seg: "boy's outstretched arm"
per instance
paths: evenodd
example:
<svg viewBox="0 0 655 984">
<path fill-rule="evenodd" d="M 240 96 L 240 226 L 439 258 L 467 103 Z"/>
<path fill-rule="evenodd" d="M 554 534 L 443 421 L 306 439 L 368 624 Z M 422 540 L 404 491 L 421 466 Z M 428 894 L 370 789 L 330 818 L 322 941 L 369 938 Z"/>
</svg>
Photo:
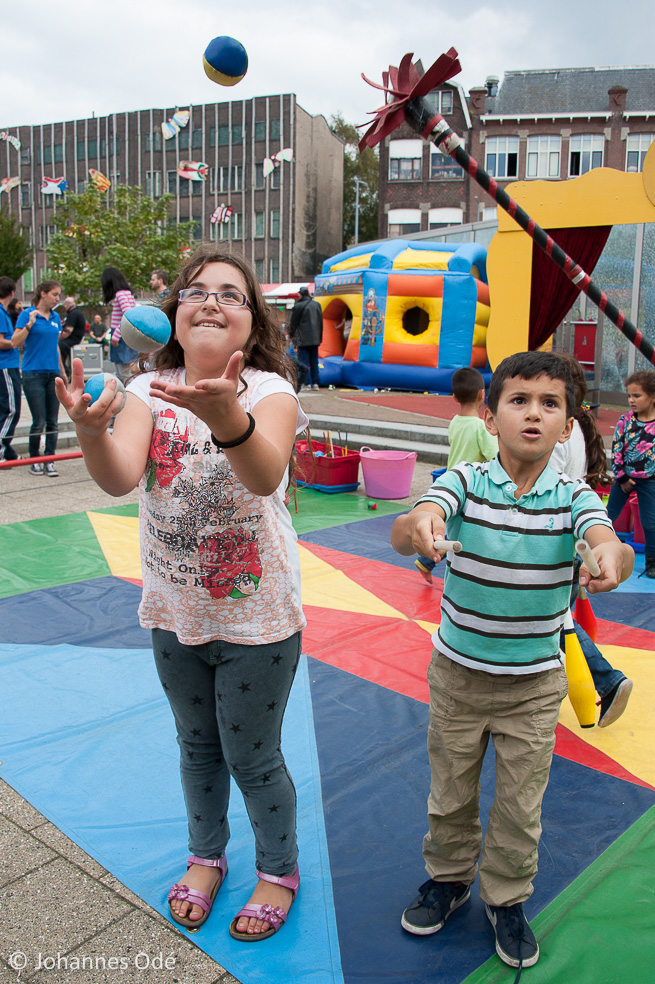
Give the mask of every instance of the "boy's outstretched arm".
<svg viewBox="0 0 655 984">
<path fill-rule="evenodd" d="M 398 517 L 393 525 L 390 538 L 392 546 L 397 553 L 407 556 L 417 553 L 421 556 L 429 557 L 438 562 L 446 552 L 434 550 L 434 540 L 444 540 L 445 534 L 445 513 L 441 507 L 433 503 L 426 502 L 418 506 L 409 513 Z"/>
<path fill-rule="evenodd" d="M 613 531 L 603 525 L 595 525 L 586 531 L 585 538 L 589 545 L 600 568 L 600 574 L 593 579 L 584 563 L 580 570 L 580 584 L 592 593 L 614 590 L 620 583 L 628 578 L 632 572 L 634 564 L 634 552 L 630 546 L 621 542 Z"/>
</svg>

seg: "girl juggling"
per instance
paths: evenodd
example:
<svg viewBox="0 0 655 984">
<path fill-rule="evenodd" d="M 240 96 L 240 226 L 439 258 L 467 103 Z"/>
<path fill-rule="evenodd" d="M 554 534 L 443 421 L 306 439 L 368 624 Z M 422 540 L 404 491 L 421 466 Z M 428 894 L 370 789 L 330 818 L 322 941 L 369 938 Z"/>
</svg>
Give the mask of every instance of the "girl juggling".
<svg viewBox="0 0 655 984">
<path fill-rule="evenodd" d="M 108 427 L 121 402 L 112 379 L 93 406 L 83 391 L 83 366 L 76 360 L 70 394 L 60 385 L 57 394 L 74 423 L 90 475 L 109 494 L 122 495 L 139 485 L 143 595 L 139 611 L 141 625 L 151 629 L 156 668 L 175 717 L 189 830 L 187 872 L 169 892 L 170 916 L 181 925 L 196 929 L 205 921 L 227 872 L 225 850 L 229 836 L 227 813 L 231 775 L 243 792 L 255 838 L 258 882 L 248 904 L 232 919 L 230 934 L 244 941 L 264 940 L 282 927 L 298 888 L 295 790 L 279 746 L 282 720 L 299 657 L 304 619 L 300 602 L 300 571 L 296 539 L 284 500 L 295 437 L 308 423 L 295 394 L 279 328 L 268 311 L 251 268 L 239 257 L 205 245 L 189 259 L 162 306 L 172 325 L 171 341 L 155 355 L 155 371 L 139 373 L 129 382 L 127 400 L 110 436 Z"/>
</svg>

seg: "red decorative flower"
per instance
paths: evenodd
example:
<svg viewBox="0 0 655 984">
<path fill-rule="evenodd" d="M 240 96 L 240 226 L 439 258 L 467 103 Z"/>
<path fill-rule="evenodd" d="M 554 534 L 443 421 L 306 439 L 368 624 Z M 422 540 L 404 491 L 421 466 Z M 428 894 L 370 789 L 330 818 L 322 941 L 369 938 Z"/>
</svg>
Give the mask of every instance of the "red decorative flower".
<svg viewBox="0 0 655 984">
<path fill-rule="evenodd" d="M 417 65 L 412 63 L 413 53 L 406 54 L 402 59 L 398 68 L 390 66 L 388 72 L 382 72 L 383 84 L 379 85 L 371 81 L 362 72 L 362 77 L 369 84 L 384 91 L 387 100 L 383 106 L 371 113 L 376 117 L 358 144 L 361 153 L 367 146 L 373 147 L 400 125 L 405 120 L 405 108 L 413 99 L 427 95 L 434 88 L 458 74 L 461 70 L 456 49 L 452 48 L 446 53 L 441 55 L 423 76 L 419 75 Z"/>
<path fill-rule="evenodd" d="M 213 598 L 224 598 L 233 591 L 237 581 L 245 575 L 257 580 L 261 577 L 262 569 L 257 542 L 253 535 L 239 528 L 227 530 L 209 537 L 202 541 L 199 546 L 199 557 L 202 565 L 208 572 L 205 578 L 205 585 Z"/>
<path fill-rule="evenodd" d="M 153 432 L 149 455 L 157 483 L 162 487 L 167 487 L 183 469 L 181 462 L 188 440 L 188 428 L 181 435 L 175 425 L 176 414 L 173 410 L 169 409 L 159 414 Z M 173 425 L 170 430 L 165 426 L 168 421 L 172 421 Z M 164 426 L 156 426 L 159 422 Z"/>
</svg>

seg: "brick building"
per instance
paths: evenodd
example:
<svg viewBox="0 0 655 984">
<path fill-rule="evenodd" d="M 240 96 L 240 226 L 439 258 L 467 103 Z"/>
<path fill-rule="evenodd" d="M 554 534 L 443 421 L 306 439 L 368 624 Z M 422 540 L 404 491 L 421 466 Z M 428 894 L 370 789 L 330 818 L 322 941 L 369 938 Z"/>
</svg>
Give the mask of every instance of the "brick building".
<svg viewBox="0 0 655 984">
<path fill-rule="evenodd" d="M 100 171 L 115 183 L 139 185 L 154 199 L 169 191 L 175 195 L 170 214 L 171 222 L 193 222 L 195 239 L 205 241 L 218 238 L 228 240 L 252 262 L 262 283 L 311 280 L 325 259 L 342 248 L 343 144 L 330 130 L 323 116 L 312 117 L 298 105 L 294 94 L 287 94 L 189 107 L 190 123 L 169 140 L 163 138 L 161 123 L 174 115 L 176 108 L 145 110 L 44 125 L 14 127 L 5 132 L 21 141 L 19 152 L 7 140 L 0 144 L 0 178 L 20 176 L 20 185 L 2 196 L 0 203 L 19 215 L 22 224 L 30 230 L 35 254 L 33 267 L 23 278 L 23 289 L 27 295 L 47 267 L 47 245 L 55 229 L 53 218 L 57 197 L 41 193 L 43 177 L 66 177 L 70 191 L 81 192 L 87 186 L 90 168 Z M 209 165 L 209 174 L 205 181 L 190 181 L 176 174 L 180 160 L 200 161 Z M 263 161 L 283 148 L 291 148 L 294 157 L 264 177 Z M 221 203 L 234 207 L 230 223 L 210 223 L 210 216 Z"/>
<path fill-rule="evenodd" d="M 505 187 L 510 181 L 538 179 L 563 180 L 601 166 L 630 171 L 641 171 L 643 158 L 655 136 L 655 66 L 580 68 L 506 72 L 500 87 L 496 78 L 489 78 L 484 86 L 471 89 L 468 100 L 457 83 L 446 83 L 427 97 L 464 141 L 467 151 Z M 382 143 L 380 150 L 380 199 L 379 236 L 403 235 L 495 217 L 495 202 L 453 162 L 404 124 Z"/>
</svg>

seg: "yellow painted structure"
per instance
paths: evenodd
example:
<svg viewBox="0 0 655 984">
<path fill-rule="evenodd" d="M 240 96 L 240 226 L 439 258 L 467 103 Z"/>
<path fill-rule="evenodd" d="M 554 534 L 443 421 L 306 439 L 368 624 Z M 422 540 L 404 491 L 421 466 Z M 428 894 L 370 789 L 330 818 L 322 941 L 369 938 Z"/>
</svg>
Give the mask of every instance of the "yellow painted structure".
<svg viewBox="0 0 655 984">
<path fill-rule="evenodd" d="M 644 223 L 655 222 L 655 142 L 646 155 L 643 173 L 627 173 L 608 168 L 593 169 L 580 177 L 565 181 L 523 181 L 508 185 L 506 191 L 544 230 Z M 528 349 L 533 249 L 537 249 L 532 240 L 504 210 L 498 209 L 499 228 L 488 249 L 487 270 L 492 305 L 486 344 L 490 364 L 494 369 L 505 356 Z"/>
</svg>

